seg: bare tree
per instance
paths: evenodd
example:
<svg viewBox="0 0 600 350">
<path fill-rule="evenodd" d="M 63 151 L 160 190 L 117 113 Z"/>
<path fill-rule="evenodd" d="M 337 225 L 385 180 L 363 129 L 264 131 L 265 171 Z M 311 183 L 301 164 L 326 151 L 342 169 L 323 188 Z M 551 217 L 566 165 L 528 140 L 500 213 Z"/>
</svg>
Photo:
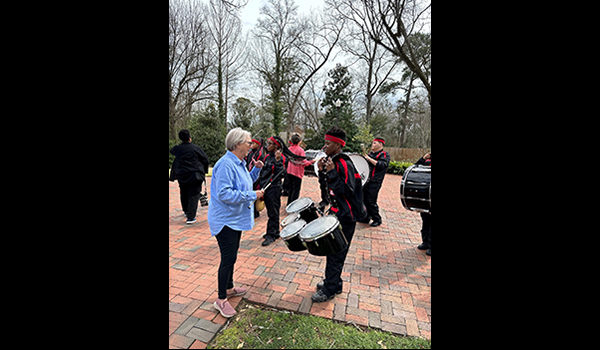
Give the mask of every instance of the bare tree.
<svg viewBox="0 0 600 350">
<path fill-rule="evenodd" d="M 184 1 L 178 0 L 170 0 L 169 7 L 169 128 L 170 138 L 176 139 L 177 126 L 185 123 L 190 114 L 192 105 L 199 101 L 210 98 L 209 89 L 217 82 L 212 68 L 213 64 L 207 30 L 202 17 L 205 7 L 201 1 L 195 0 Z"/>
<path fill-rule="evenodd" d="M 306 25 L 298 20 L 297 13 L 297 7 L 293 0 L 269 0 L 269 5 L 264 6 L 259 10 L 264 17 L 260 18 L 254 30 L 254 67 L 266 82 L 270 90 L 269 101 L 267 108 L 273 116 L 273 126 L 275 133 L 279 133 L 284 113 L 284 93 L 288 86 L 293 83 L 296 78 L 292 72 L 298 68 L 294 58 L 294 53 L 297 43 L 301 40 L 302 32 L 306 29 Z"/>
<path fill-rule="evenodd" d="M 341 49 L 355 57 L 366 65 L 367 69 L 362 71 L 361 76 L 364 75 L 364 80 L 360 80 L 366 82 L 366 86 L 360 86 L 364 92 L 366 113 L 365 114 L 366 123 L 370 123 L 373 110 L 372 106 L 373 102 L 373 98 L 379 89 L 386 81 L 390 75 L 401 62 L 397 57 L 392 55 L 387 51 L 382 49 L 380 45 L 370 39 L 367 33 L 358 28 L 355 22 L 350 22 L 354 24 L 347 27 L 349 33 L 342 42 Z"/>
<path fill-rule="evenodd" d="M 413 48 L 408 39 L 414 33 L 420 32 L 428 22 L 428 17 L 431 7 L 430 0 L 325 0 L 329 7 L 336 10 L 339 16 L 354 21 L 371 39 L 402 60 L 408 67 L 421 81 L 427 90 L 429 102 L 431 103 L 431 93 L 430 74 L 426 75 L 419 64 Z"/>
<path fill-rule="evenodd" d="M 217 100 L 219 117 L 225 124 L 227 117 L 227 112 L 229 84 L 240 73 L 244 60 L 244 49 L 245 41 L 242 40 L 242 27 L 237 8 L 232 7 L 221 0 L 209 0 L 209 8 L 205 20 L 208 25 L 210 35 L 216 47 Z"/>
<path fill-rule="evenodd" d="M 314 14 L 304 19 L 306 29 L 302 38 L 296 46 L 296 53 L 295 58 L 299 65 L 298 85 L 294 86 L 288 95 L 288 128 L 290 136 L 293 131 L 294 123 L 298 102 L 303 90 L 307 84 L 326 63 L 329 60 L 334 49 L 340 40 L 344 26 L 344 21 L 337 21 L 336 18 L 322 14 Z"/>
</svg>

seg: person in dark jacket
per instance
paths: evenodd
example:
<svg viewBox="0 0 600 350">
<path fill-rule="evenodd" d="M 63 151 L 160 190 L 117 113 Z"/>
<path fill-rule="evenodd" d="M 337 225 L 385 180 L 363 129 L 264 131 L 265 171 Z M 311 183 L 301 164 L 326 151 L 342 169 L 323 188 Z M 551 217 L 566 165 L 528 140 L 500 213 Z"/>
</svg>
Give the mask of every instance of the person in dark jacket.
<svg viewBox="0 0 600 350">
<path fill-rule="evenodd" d="M 258 160 L 259 161 L 265 162 L 268 153 L 264 144 L 266 142 L 261 138 L 256 139 L 252 139 L 252 143 L 250 152 L 245 158 L 247 167 L 250 172 Z M 261 213 L 257 209 L 255 204 L 254 209 L 254 217 L 255 219 L 259 217 Z M 253 183 L 253 190 L 258 190 L 258 182 Z"/>
<path fill-rule="evenodd" d="M 268 246 L 280 237 L 279 232 L 279 215 L 281 203 L 281 182 L 285 173 L 284 167 L 287 165 L 286 158 L 282 153 L 281 149 L 284 141 L 278 136 L 273 136 L 268 139 L 267 144 L 267 155 L 257 181 L 257 190 L 264 189 L 270 182 L 271 184 L 264 194 L 264 201 L 268 217 L 266 232 L 263 238 L 262 246 Z"/>
<path fill-rule="evenodd" d="M 171 170 L 170 181 L 177 179 L 180 189 L 180 198 L 182 207 L 187 219 L 186 224 L 193 224 L 196 220 L 196 215 L 201 188 L 202 183 L 205 181 L 205 175 L 208 171 L 209 161 L 204 151 L 198 146 L 190 142 L 192 141 L 189 130 L 183 128 L 179 133 L 179 138 L 182 143 L 171 148 L 169 152 L 175 156 L 175 159 Z"/>
<path fill-rule="evenodd" d="M 421 250 L 426 250 L 427 255 L 431 256 L 431 213 L 419 212 L 422 219 L 422 227 L 421 231 L 422 239 L 423 243 L 417 247 Z M 431 166 L 431 151 L 417 161 L 414 165 L 422 165 Z"/>
<path fill-rule="evenodd" d="M 365 156 L 369 166 L 369 180 L 363 188 L 364 202 L 369 217 L 373 219 L 371 226 L 374 227 L 381 225 L 382 219 L 379 213 L 379 208 L 377 203 L 379 191 L 380 191 L 383 181 L 390 162 L 390 157 L 389 153 L 383 150 L 385 139 L 378 137 L 372 141 L 371 152 Z M 365 223 L 370 222 L 368 217 Z"/>
<path fill-rule="evenodd" d="M 348 248 L 335 254 L 327 255 L 325 277 L 324 281 L 317 284 L 317 292 L 310 298 L 315 302 L 323 302 L 342 292 L 342 282 L 341 275 L 343 267 L 355 230 L 357 221 L 364 220 L 367 214 L 363 202 L 362 182 L 360 175 L 350 157 L 343 153 L 342 150 L 346 143 L 346 134 L 343 129 L 333 126 L 325 133 L 325 145 L 323 149 L 328 158 L 322 158 L 317 162 L 319 170 L 318 175 L 321 188 L 326 188 L 332 204 L 330 209 L 337 217 L 342 227 L 342 231 L 348 242 Z"/>
</svg>

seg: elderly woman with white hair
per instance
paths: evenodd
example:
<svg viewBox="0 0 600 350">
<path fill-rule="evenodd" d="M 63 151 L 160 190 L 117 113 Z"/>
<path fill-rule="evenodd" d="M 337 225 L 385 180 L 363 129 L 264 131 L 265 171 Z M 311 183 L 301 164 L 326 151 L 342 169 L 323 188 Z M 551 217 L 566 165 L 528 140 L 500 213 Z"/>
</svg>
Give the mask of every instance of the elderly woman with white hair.
<svg viewBox="0 0 600 350">
<path fill-rule="evenodd" d="M 216 236 L 221 256 L 221 260 L 218 272 L 218 300 L 214 302 L 214 307 L 226 318 L 232 317 L 237 313 L 227 300 L 228 297 L 239 296 L 246 293 L 246 288 L 234 287 L 233 280 L 234 265 L 237 259 L 242 230 L 251 230 L 254 225 L 254 209 L 253 204 L 256 199 L 264 196 L 264 190 L 253 191 L 252 186 L 264 164 L 260 161 L 255 162 L 253 170 L 249 172 L 244 159 L 250 150 L 252 141 L 250 132 L 235 127 L 227 135 L 225 140 L 227 151 L 225 155 L 217 161 L 213 169 L 211 184 L 211 195 L 207 217 L 212 237 Z"/>
</svg>

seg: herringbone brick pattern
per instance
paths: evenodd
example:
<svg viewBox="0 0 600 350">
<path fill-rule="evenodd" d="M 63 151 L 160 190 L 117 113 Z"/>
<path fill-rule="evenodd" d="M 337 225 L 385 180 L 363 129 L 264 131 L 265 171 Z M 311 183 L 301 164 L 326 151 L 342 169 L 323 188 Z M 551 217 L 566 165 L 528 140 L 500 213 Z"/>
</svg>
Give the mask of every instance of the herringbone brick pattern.
<svg viewBox="0 0 600 350">
<path fill-rule="evenodd" d="M 273 307 L 378 328 L 396 333 L 431 338 L 431 258 L 416 248 L 421 242 L 421 220 L 419 214 L 407 210 L 401 205 L 399 191 L 401 176 L 387 174 L 378 199 L 383 224 L 375 228 L 358 222 L 342 274 L 343 292 L 327 302 L 314 304 L 310 297 L 315 293 L 316 284 L 324 278 L 326 257 L 313 256 L 306 251 L 291 252 L 280 238 L 268 247 L 261 247 L 267 223 L 266 208 L 256 220 L 254 230 L 243 232 L 234 275 L 234 284 L 248 288 L 248 293 L 242 297 L 231 298 L 230 302 L 235 309 L 242 298 Z M 207 207 L 199 207 L 196 224 L 186 225 L 179 201 L 179 188 L 176 182 L 169 182 L 169 341 L 170 348 L 204 348 L 226 321 L 212 306 L 217 297 L 217 273 L 220 255 L 216 239 L 211 237 L 207 220 Z M 317 178 L 304 176 L 300 197 L 310 197 L 316 204 L 321 200 Z M 286 216 L 287 197 L 282 197 L 280 220 Z M 211 178 L 207 178 L 209 189 Z"/>
</svg>

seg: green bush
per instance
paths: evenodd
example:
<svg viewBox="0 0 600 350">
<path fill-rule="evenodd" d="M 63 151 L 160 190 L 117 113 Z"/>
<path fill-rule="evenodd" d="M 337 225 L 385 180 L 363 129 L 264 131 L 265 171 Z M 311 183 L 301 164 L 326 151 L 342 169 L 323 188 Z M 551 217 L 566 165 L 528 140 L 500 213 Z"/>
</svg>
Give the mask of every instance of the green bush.
<svg viewBox="0 0 600 350">
<path fill-rule="evenodd" d="M 169 149 L 170 149 L 176 145 L 178 145 L 180 142 L 180 140 L 174 140 L 170 139 L 169 142 Z M 170 153 L 169 154 L 169 168 L 172 168 L 172 164 L 175 158 L 175 156 Z"/>
<path fill-rule="evenodd" d="M 410 162 L 391 161 L 388 168 L 387 173 L 403 175 L 406 169 L 412 165 L 414 164 Z"/>
</svg>

